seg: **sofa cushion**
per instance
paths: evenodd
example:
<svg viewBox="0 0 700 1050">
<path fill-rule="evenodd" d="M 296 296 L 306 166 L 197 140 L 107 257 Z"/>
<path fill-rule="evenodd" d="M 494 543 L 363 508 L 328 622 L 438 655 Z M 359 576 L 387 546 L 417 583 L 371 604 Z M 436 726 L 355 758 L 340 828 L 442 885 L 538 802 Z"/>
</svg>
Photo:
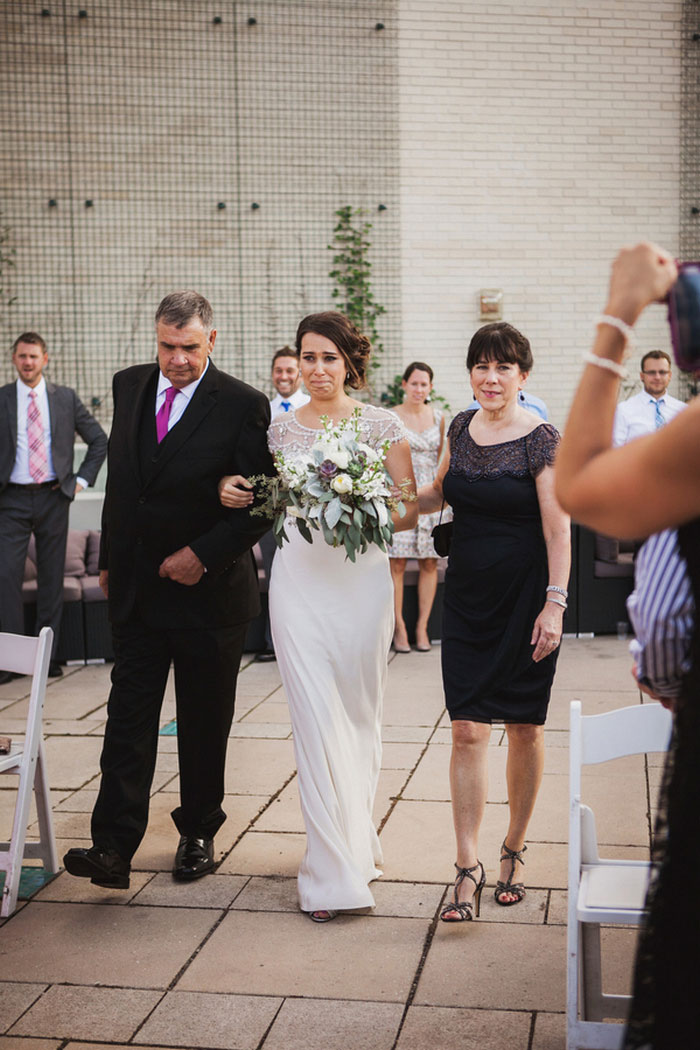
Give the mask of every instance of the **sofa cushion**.
<svg viewBox="0 0 700 1050">
<path fill-rule="evenodd" d="M 82 598 L 82 593 L 80 581 L 77 577 L 72 577 L 64 576 L 63 583 L 63 602 L 79 602 Z M 34 603 L 37 599 L 37 580 L 25 581 L 22 587 L 22 598 L 24 603 Z"/>
<path fill-rule="evenodd" d="M 99 575 L 87 575 L 80 579 L 83 601 L 87 603 L 93 603 L 102 601 L 106 601 L 105 596 L 99 585 Z"/>
<path fill-rule="evenodd" d="M 98 575 L 99 571 L 99 553 L 101 536 L 101 532 L 97 530 L 89 530 L 87 540 L 86 565 L 86 571 L 87 575 L 92 576 Z"/>
<path fill-rule="evenodd" d="M 613 564 L 618 562 L 620 551 L 620 542 L 617 538 L 609 537 L 599 533 L 595 533 L 595 560 Z"/>
<path fill-rule="evenodd" d="M 64 571 L 64 576 L 71 577 L 80 577 L 85 575 L 86 571 L 86 552 L 89 530 L 76 530 L 70 529 L 68 533 L 65 564 Z"/>
</svg>

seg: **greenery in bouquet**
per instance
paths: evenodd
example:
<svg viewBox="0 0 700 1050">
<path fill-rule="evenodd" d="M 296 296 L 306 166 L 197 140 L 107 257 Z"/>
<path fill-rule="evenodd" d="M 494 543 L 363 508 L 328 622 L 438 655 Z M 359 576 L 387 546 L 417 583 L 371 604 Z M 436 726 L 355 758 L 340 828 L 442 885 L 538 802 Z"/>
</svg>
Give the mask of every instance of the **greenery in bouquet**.
<svg viewBox="0 0 700 1050">
<path fill-rule="evenodd" d="M 326 543 L 335 547 L 344 547 L 347 557 L 354 562 L 358 551 L 363 554 L 371 543 L 385 550 L 394 530 L 391 514 L 396 510 L 402 517 L 406 511 L 402 499 L 395 495 L 395 486 L 384 464 L 390 442 L 386 441 L 377 451 L 360 439 L 360 410 L 356 409 L 350 418 L 334 423 L 322 416 L 323 427 L 308 453 L 288 461 L 281 450 L 274 454 L 278 477 L 257 476 L 248 480 L 255 485 L 257 501 L 251 513 L 273 518 L 273 536 L 279 548 L 288 537 L 284 529 L 287 517 L 292 518 L 303 538 L 309 543 L 313 542 L 312 531 L 320 531 Z M 408 482 L 403 482 L 398 488 L 403 489 Z"/>
</svg>

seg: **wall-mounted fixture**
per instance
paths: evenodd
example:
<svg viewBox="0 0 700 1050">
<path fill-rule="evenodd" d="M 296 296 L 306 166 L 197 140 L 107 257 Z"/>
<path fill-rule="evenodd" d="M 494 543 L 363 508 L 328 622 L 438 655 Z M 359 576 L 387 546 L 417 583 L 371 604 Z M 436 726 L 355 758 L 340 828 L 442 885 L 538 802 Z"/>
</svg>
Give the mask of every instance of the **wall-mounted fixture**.
<svg viewBox="0 0 700 1050">
<path fill-rule="evenodd" d="M 48 206 L 49 208 L 53 208 L 57 207 L 57 200 L 53 198 L 50 198 L 48 202 Z"/>
<path fill-rule="evenodd" d="M 220 210 L 225 210 L 226 208 L 226 203 L 220 200 L 217 204 L 217 209 Z"/>
<path fill-rule="evenodd" d="M 387 206 L 384 204 L 380 203 L 377 208 L 377 212 L 382 212 L 387 210 Z"/>
<path fill-rule="evenodd" d="M 49 18 L 51 13 L 49 9 L 45 8 L 41 10 L 41 17 L 43 18 Z"/>
<path fill-rule="evenodd" d="M 212 21 L 214 25 L 218 25 L 222 24 L 222 17 L 220 16 L 214 16 Z"/>
<path fill-rule="evenodd" d="M 502 319 L 503 309 L 503 291 L 500 289 L 481 289 L 479 294 L 480 298 L 480 320 L 485 321 L 497 321 Z"/>
<path fill-rule="evenodd" d="M 692 206 L 694 207 L 691 207 L 691 213 L 692 215 L 696 215 L 700 214 L 700 208 L 696 206 Z"/>
<path fill-rule="evenodd" d="M 78 13 L 78 18 L 81 19 L 86 19 L 88 16 L 88 11 L 84 9 L 80 9 Z"/>
<path fill-rule="evenodd" d="M 376 31 L 380 31 L 384 29 L 385 28 L 384 23 L 378 22 L 377 22 L 374 27 Z"/>
<path fill-rule="evenodd" d="M 91 199 L 86 199 L 84 203 L 85 204 L 85 208 L 92 208 L 93 206 L 93 200 Z"/>
<path fill-rule="evenodd" d="M 251 203 L 251 210 L 256 210 L 260 209 L 260 204 L 256 202 L 252 202 L 254 203 Z"/>
<path fill-rule="evenodd" d="M 250 16 L 247 21 L 248 26 L 253 26 L 257 24 L 257 20 L 254 16 Z"/>
</svg>

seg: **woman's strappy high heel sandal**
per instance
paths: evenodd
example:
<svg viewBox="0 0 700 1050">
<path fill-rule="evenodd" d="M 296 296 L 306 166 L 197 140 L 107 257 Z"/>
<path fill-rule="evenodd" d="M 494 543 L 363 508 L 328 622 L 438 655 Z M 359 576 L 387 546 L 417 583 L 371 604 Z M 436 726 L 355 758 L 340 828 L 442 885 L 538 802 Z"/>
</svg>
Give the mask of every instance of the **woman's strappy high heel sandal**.
<svg viewBox="0 0 700 1050">
<path fill-rule="evenodd" d="M 479 917 L 481 894 L 486 881 L 485 872 L 482 863 L 478 860 L 475 865 L 469 868 L 462 868 L 455 864 L 456 869 L 458 873 L 454 888 L 454 901 L 446 905 L 441 911 L 440 918 L 443 922 L 456 922 L 471 921 Z M 466 877 L 472 880 L 476 887 L 472 900 L 465 902 L 460 902 L 458 898 L 459 890 Z M 478 869 L 481 868 L 481 875 L 478 883 L 473 873 Z M 448 914 L 452 912 L 457 913 L 457 917 L 449 918 Z"/>
<path fill-rule="evenodd" d="M 513 878 L 517 861 L 524 866 L 524 861 L 522 855 L 528 848 L 525 844 L 520 851 L 514 851 L 508 848 L 504 839 L 501 849 L 500 861 L 511 860 L 511 869 L 507 881 L 497 881 L 494 893 L 496 903 L 502 906 L 510 906 L 521 902 L 526 895 L 526 891 L 523 883 L 513 883 Z M 515 895 L 516 900 L 500 900 L 500 895 L 506 893 Z"/>
</svg>

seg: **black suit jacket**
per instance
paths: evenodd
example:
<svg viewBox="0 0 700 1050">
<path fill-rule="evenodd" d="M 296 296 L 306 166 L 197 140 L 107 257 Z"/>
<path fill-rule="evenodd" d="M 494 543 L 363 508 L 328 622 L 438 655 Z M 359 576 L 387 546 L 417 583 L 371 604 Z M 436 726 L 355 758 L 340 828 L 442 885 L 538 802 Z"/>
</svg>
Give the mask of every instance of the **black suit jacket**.
<svg viewBox="0 0 700 1050">
<path fill-rule="evenodd" d="M 101 426 L 88 411 L 71 388 L 55 385 L 47 381 L 46 386 L 49 405 L 51 440 L 51 452 L 54 468 L 63 494 L 72 501 L 75 490 L 76 474 L 73 470 L 74 441 L 76 430 L 88 446 L 86 455 L 77 472 L 90 486 L 94 483 L 107 451 L 107 438 Z M 4 489 L 8 482 L 15 464 L 17 440 L 17 402 L 16 381 L 0 388 L 0 492 Z"/>
<path fill-rule="evenodd" d="M 265 518 L 251 517 L 248 510 L 226 510 L 219 501 L 217 484 L 224 474 L 274 474 L 274 465 L 266 443 L 270 418 L 269 401 L 262 393 L 217 369 L 211 362 L 183 415 L 152 458 L 144 454 L 141 426 L 154 420 L 158 365 L 138 365 L 116 374 L 113 381 L 114 415 L 109 444 L 107 485 L 103 516 L 100 568 L 109 570 L 109 612 L 113 623 L 124 623 L 135 613 L 152 626 L 212 628 L 241 623 L 255 616 L 259 610 L 257 579 L 251 548 L 271 524 Z M 189 545 L 208 569 L 197 585 L 186 586 L 158 576 L 158 569 L 164 558 Z"/>
</svg>

